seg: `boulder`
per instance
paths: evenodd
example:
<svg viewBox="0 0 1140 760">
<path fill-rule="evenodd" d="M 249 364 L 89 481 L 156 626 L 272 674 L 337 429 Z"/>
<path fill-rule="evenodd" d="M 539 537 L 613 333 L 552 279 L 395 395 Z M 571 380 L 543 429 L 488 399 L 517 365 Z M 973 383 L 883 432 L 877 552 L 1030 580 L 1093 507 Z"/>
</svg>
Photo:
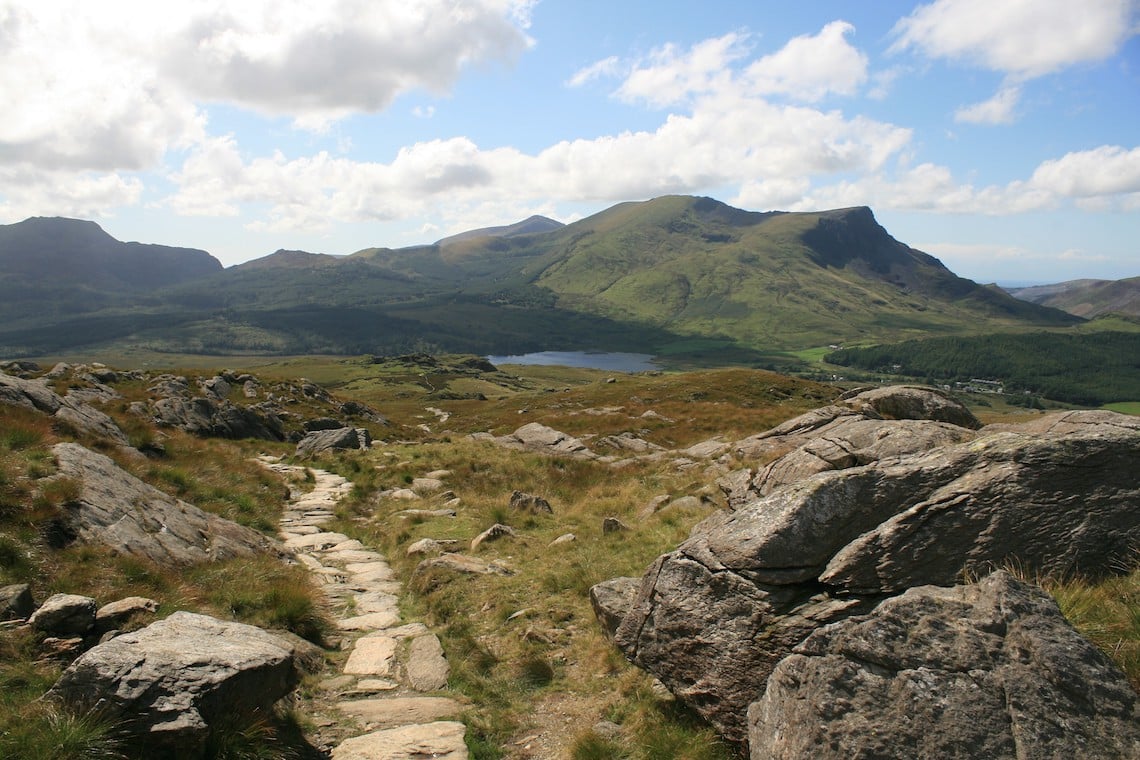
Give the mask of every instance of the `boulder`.
<svg viewBox="0 0 1140 760">
<path fill-rule="evenodd" d="M 73 443 L 59 443 L 52 448 L 60 473 L 81 483 L 80 496 L 67 506 L 64 516 L 66 532 L 84 541 L 104 544 L 121 553 L 137 555 L 160 564 L 188 565 L 210 560 L 252 555 L 258 552 L 274 550 L 274 545 L 268 538 L 253 530 L 207 512 L 162 492 L 123 470 L 109 458 Z"/>
<path fill-rule="evenodd" d="M 98 632 L 104 632 L 118 629 L 129 621 L 132 617 L 144 615 L 153 615 L 159 608 L 158 602 L 152 599 L 136 596 L 132 596 L 109 603 L 99 608 L 96 613 L 95 620 L 95 627 Z"/>
<path fill-rule="evenodd" d="M 611 637 L 634 602 L 640 585 L 640 579 L 629 577 L 619 577 L 592 586 L 589 592 L 591 604 L 602 629 Z"/>
<path fill-rule="evenodd" d="M 19 620 L 27 619 L 35 610 L 34 602 L 28 584 L 12 584 L 0 588 L 0 621 Z"/>
<path fill-rule="evenodd" d="M 926 386 L 890 386 L 881 388 L 851 392 L 842 396 L 839 403 L 863 414 L 868 414 L 867 410 L 873 410 L 875 415 L 884 419 L 902 420 L 906 419 L 939 421 L 970 429 L 980 429 L 982 425 L 969 409 L 946 392 Z"/>
<path fill-rule="evenodd" d="M 157 400 L 153 406 L 154 422 L 161 426 L 174 427 L 201 437 L 218 437 L 234 439 L 284 440 L 284 426 L 272 405 L 239 406 L 227 400 L 203 397 L 191 398 L 180 396 L 171 396 Z"/>
<path fill-rule="evenodd" d="M 152 757 L 201 758 L 212 727 L 245 716 L 268 714 L 274 703 L 289 693 L 298 680 L 291 643 L 255 627 L 185 612 L 176 612 L 168 618 L 94 647 L 69 666 L 47 695 L 79 713 L 95 712 L 112 721 L 122 721 L 123 728 L 143 743 Z"/>
<path fill-rule="evenodd" d="M 753 760 L 877 758 L 1058 758 L 1063 757 L 1140 758 L 1140 700 L 1119 668 L 1071 627 L 1048 594 L 999 571 L 973 585 L 949 587 L 919 586 L 880 604 L 873 612 L 818 629 L 774 668 L 763 697 L 748 709 L 749 743 Z"/>
<path fill-rule="evenodd" d="M 81 595 L 57 593 L 48 598 L 29 618 L 28 622 L 35 630 L 55 636 L 81 636 L 91 631 L 95 624 L 97 604 L 93 598 Z"/>
<path fill-rule="evenodd" d="M 903 386 L 861 392 L 836 405 L 827 406 L 808 412 L 767 431 L 736 442 L 732 448 L 739 459 L 758 461 L 760 465 L 723 476 L 717 483 L 727 497 L 730 508 L 737 508 L 782 486 L 799 481 L 821 472 L 865 465 L 882 459 L 916 453 L 973 439 L 980 424 L 968 409 L 937 390 Z"/>
<path fill-rule="evenodd" d="M 592 453 L 579 439 L 536 422 L 522 426 L 512 433 L 495 439 L 499 444 L 513 449 L 538 452 L 558 456 L 565 456 L 581 458 L 596 458 L 596 454 Z"/>
<path fill-rule="evenodd" d="M 62 406 L 63 400 L 41 379 L 24 379 L 0 372 L 0 402 L 46 413 L 53 414 Z"/>
<path fill-rule="evenodd" d="M 126 447 L 130 446 L 127 436 L 107 414 L 87 404 L 75 403 L 69 399 L 65 399 L 64 404 L 56 411 L 54 418 L 76 432 L 80 434 L 108 441 L 116 445 Z"/>
<path fill-rule="evenodd" d="M 511 527 L 500 523 L 496 523 L 471 540 L 470 550 L 474 551 L 481 545 L 486 542 L 494 541 L 507 536 L 516 537 L 516 531 Z"/>
<path fill-rule="evenodd" d="M 77 433 L 105 440 L 120 446 L 130 446 L 127 437 L 108 415 L 83 402 L 80 398 L 63 398 L 51 389 L 43 379 L 35 380 L 24 379 L 0 373 L 0 403 L 18 406 L 50 415 Z"/>
<path fill-rule="evenodd" d="M 371 445 L 371 437 L 368 431 L 362 428 L 342 427 L 328 430 L 315 430 L 307 433 L 297 446 L 296 452 L 297 456 L 311 457 L 328 450 L 339 449 L 368 449 Z"/>
<path fill-rule="evenodd" d="M 516 490 L 512 492 L 509 503 L 511 509 L 532 514 L 552 514 L 553 510 L 549 502 L 541 497 Z"/>
<path fill-rule="evenodd" d="M 745 709 L 760 696 L 772 667 L 817 628 L 869 610 L 885 597 L 917 585 L 946 585 L 1014 562 L 1028 573 L 1092 576 L 1119 571 L 1140 546 L 1140 487 L 1133 463 L 1140 460 L 1140 419 L 1115 414 L 1110 423 L 1070 424 L 1069 432 L 1047 434 L 998 432 L 931 451 L 823 473 L 784 487 L 733 512 L 716 513 L 699 525 L 678 549 L 657 559 L 643 578 L 636 599 L 615 632 L 615 643 L 631 660 L 653 674 L 734 742 L 745 742 Z"/>
</svg>

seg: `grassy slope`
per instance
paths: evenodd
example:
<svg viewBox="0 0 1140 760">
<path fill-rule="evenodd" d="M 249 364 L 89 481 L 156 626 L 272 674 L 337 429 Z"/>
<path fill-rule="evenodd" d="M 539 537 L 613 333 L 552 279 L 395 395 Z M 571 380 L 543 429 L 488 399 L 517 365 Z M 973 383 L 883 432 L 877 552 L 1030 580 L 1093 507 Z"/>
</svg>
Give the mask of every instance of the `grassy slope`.
<svg viewBox="0 0 1140 760">
<path fill-rule="evenodd" d="M 254 370 L 265 382 L 305 376 L 377 407 L 393 422 L 373 432 L 388 443 L 371 452 L 344 453 L 320 463 L 348 475 L 358 486 L 340 511 L 344 529 L 385 547 L 398 572 L 409 578 L 416 564 L 403 550 L 413 541 L 426 536 L 467 541 L 494 522 L 509 522 L 520 536 L 480 547 L 479 557 L 502 560 L 518 570 L 516 576 L 461 579 L 432 575 L 413 580 L 402 604 L 438 627 L 455 669 L 450 686 L 473 700 L 468 722 L 474 759 L 510 756 L 520 739 L 558 724 L 567 755 L 578 760 L 601 758 L 727 760 L 731 755 L 701 723 L 653 690 L 649 677 L 625 663 L 599 632 L 587 599 L 589 585 L 616 575 L 638 575 L 657 554 L 675 546 L 710 507 L 685 507 L 642 518 L 637 512 L 653 496 L 699 494 L 709 486 L 707 475 L 659 464 L 614 469 L 594 462 L 559 461 L 513 453 L 465 437 L 470 431 L 505 433 L 533 420 L 581 436 L 632 432 L 662 445 L 679 448 L 719 434 L 731 439 L 757 432 L 833 398 L 834 389 L 763 372 L 735 369 L 710 372 L 626 375 L 571 368 L 507 367 L 498 374 L 471 375 L 460 360 L 447 359 L 434 366 L 308 357 L 275 361 Z M 64 486 L 37 496 L 36 481 L 52 471 L 46 449 L 58 436 L 39 415 L 4 414 L 0 428 L 0 582 L 33 580 L 39 597 L 52 590 L 93 593 L 102 600 L 131 592 L 159 598 L 166 612 L 183 605 L 225 615 L 236 608 L 252 623 L 298 625 L 307 622 L 303 604 L 292 610 L 293 622 L 272 622 L 281 611 L 279 583 L 298 585 L 272 568 L 218 568 L 183 577 L 84 548 L 59 554 L 42 545 L 35 525 L 68 497 Z M 207 441 L 171 434 L 166 460 L 126 463 L 158 486 L 205 507 L 262 527 L 271 523 L 282 499 L 279 485 L 245 460 L 262 445 Z M 1051 586 L 1069 616 L 1140 681 L 1139 573 L 1102 585 L 1071 583 Z M 21 637 L 0 632 L 0 720 L 13 742 L 53 741 L 59 722 L 31 701 L 49 685 L 59 666 L 35 661 L 35 646 Z M 448 484 L 464 502 L 456 520 L 405 520 L 394 514 L 408 504 L 375 499 L 375 489 L 403 486 L 412 478 L 438 468 L 450 469 Z M 510 514 L 506 502 L 515 487 L 545 496 L 554 504 L 554 516 Z M 127 399 L 111 408 L 136 438 L 148 432 L 121 411 L 141 390 L 127 387 Z M 618 516 L 632 528 L 623 535 L 603 535 L 599 525 L 604 516 Z M 591 727 L 602 718 L 624 726 L 618 740 L 594 733 Z M 552 539 L 572 530 L 579 540 L 562 547 L 548 547 Z M 440 397 L 440 391 L 483 393 L 487 400 Z M 452 414 L 440 425 L 428 405 Z M 650 409 L 665 418 L 642 418 Z"/>
<path fill-rule="evenodd" d="M 694 339 L 719 341 L 750 350 L 798 350 L 839 342 L 894 340 L 929 334 L 951 334 L 1067 323 L 1065 317 L 956 278 L 934 260 L 893 241 L 864 208 L 812 214 L 762 214 L 737 210 L 710 199 L 672 196 L 641 203 L 625 203 L 555 231 L 502 238 L 470 238 L 448 245 L 398 249 L 368 249 L 341 259 L 288 251 L 147 297 L 91 302 L 102 310 L 81 319 L 44 311 L 0 328 L 0 354 L 17 355 L 56 352 L 78 346 L 134 344 L 170 351 L 293 353 L 396 353 L 420 344 L 440 350 L 506 353 L 540 349 L 602 348 L 674 353 Z"/>
</svg>

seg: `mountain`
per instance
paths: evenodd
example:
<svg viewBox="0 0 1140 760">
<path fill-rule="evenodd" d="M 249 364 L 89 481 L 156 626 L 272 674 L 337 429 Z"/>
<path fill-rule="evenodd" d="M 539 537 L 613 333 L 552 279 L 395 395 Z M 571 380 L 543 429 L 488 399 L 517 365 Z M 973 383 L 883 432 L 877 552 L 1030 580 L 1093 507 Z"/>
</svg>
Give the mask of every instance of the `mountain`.
<svg viewBox="0 0 1140 760">
<path fill-rule="evenodd" d="M 112 309 L 123 303 L 135 304 L 149 300 L 153 291 L 222 272 L 222 264 L 203 250 L 117 241 L 94 222 L 74 219 L 34 217 L 12 225 L 0 225 L 0 321 L 6 328 L 21 327 L 37 329 L 69 317 Z"/>
<path fill-rule="evenodd" d="M 483 237 L 510 237 L 521 235 L 549 232 L 564 226 L 561 222 L 539 215 L 534 215 L 524 220 L 511 225 L 483 228 L 463 232 L 437 241 L 435 245 L 444 246 L 467 240 Z"/>
<path fill-rule="evenodd" d="M 437 350 L 507 354 L 547 349 L 620 350 L 711 355 L 778 354 L 836 343 L 896 341 L 908 338 L 1071 325 L 1082 320 L 955 276 L 936 259 L 893 239 L 865 206 L 815 213 L 749 212 L 706 198 L 669 196 L 643 202 L 624 203 L 568 225 L 533 217 L 515 225 L 471 231 L 430 245 L 396 249 L 376 247 L 339 257 L 288 250 L 197 278 L 187 278 L 147 294 L 121 292 L 79 321 L 62 312 L 37 314 L 34 322 L 0 326 L 0 354 L 27 355 L 107 342 L 140 344 L 171 351 L 302 353 L 395 353 L 426 346 Z"/>
<path fill-rule="evenodd" d="M 1059 309 L 1084 318 L 1090 318 L 1111 313 L 1140 317 L 1140 276 L 1118 280 L 1080 279 L 1047 285 L 1009 289 L 1010 294 L 1022 300 Z"/>
<path fill-rule="evenodd" d="M 117 241 L 94 222 L 63 218 L 34 217 L 12 225 L 0 225 L 0 271 L 6 282 L 16 279 L 33 284 L 49 282 L 59 286 L 81 286 L 104 291 L 138 291 L 159 288 L 202 277 L 223 270 L 220 262 L 203 250 Z"/>
</svg>

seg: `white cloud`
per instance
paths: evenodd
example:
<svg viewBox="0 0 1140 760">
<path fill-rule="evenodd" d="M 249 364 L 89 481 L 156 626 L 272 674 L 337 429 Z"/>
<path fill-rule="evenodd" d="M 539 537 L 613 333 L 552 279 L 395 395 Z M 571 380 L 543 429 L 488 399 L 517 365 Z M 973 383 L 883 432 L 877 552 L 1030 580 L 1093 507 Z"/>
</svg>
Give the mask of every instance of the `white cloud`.
<svg viewBox="0 0 1140 760">
<path fill-rule="evenodd" d="M 861 204 L 898 210 L 1002 216 L 1058 207 L 1068 201 L 1081 208 L 1098 211 L 1133 210 L 1140 208 L 1140 147 L 1129 150 L 1119 146 L 1101 146 L 1092 150 L 1076 152 L 1042 162 L 1027 179 L 979 188 L 957 181 L 947 167 L 926 163 L 890 174 L 882 171 L 867 174 L 857 179 L 815 188 L 790 210 L 808 210 Z"/>
<path fill-rule="evenodd" d="M 653 106 L 662 107 L 684 103 L 694 96 L 701 95 L 729 86 L 734 78 L 731 65 L 747 55 L 746 36 L 736 32 L 699 42 L 683 53 L 673 44 L 668 44 L 651 52 L 647 63 L 636 65 L 615 94 L 627 102 L 643 101 Z"/>
<path fill-rule="evenodd" d="M 909 130 L 860 117 L 848 119 L 838 112 L 778 105 L 732 92 L 701 98 L 690 114 L 672 114 L 655 130 L 560 142 L 531 155 L 510 147 L 486 150 L 465 137 L 421 142 L 402 149 L 390 163 L 359 162 L 324 154 L 290 159 L 280 155 L 244 158 L 233 138 L 218 138 L 196 150 L 171 178 L 180 188 L 166 203 L 181 214 L 229 213 L 246 203 L 270 204 L 268 218 L 260 223 L 276 229 L 319 229 L 336 222 L 390 219 L 462 213 L 468 208 L 533 208 L 537 203 L 614 201 L 746 184 L 752 197 L 786 198 L 816 175 L 878 172 L 911 141 Z"/>
<path fill-rule="evenodd" d="M 25 167 L 0 166 L 0 221 L 13 222 L 35 215 L 54 215 L 88 219 L 106 216 L 106 210 L 137 204 L 144 186 L 137 178 L 128 178 L 115 173 L 52 171 L 30 170 Z"/>
<path fill-rule="evenodd" d="M 618 74 L 621 68 L 620 59 L 616 56 L 609 56 L 579 70 L 573 74 L 566 84 L 571 87 L 578 87 L 596 79 L 612 77 Z"/>
<path fill-rule="evenodd" d="M 298 127 L 320 132 L 350 113 L 383 110 L 397 95 L 416 89 L 446 92 L 465 66 L 479 62 L 509 60 L 531 43 L 524 30 L 532 3 L 527 0 L 418 0 L 329 0 L 317 4 L 303 0 L 207 0 L 173 3 L 89 3 L 78 0 L 0 1 L 0 164 L 101 171 L 150 169 L 159 164 L 169 149 L 183 149 L 206 139 L 204 105 L 224 103 L 267 114 L 290 116 Z"/>
<path fill-rule="evenodd" d="M 1020 88 L 1013 86 L 1001 88 L 994 96 L 987 100 L 957 109 L 954 116 L 956 122 L 987 125 L 1010 124 L 1016 119 L 1014 111 L 1020 100 Z"/>
<path fill-rule="evenodd" d="M 1033 78 L 1079 63 L 1100 61 L 1113 54 L 1136 30 L 1133 20 L 1134 4 L 1131 0 L 1004 0 L 936 0 L 918 8 L 896 24 L 894 50 L 915 49 L 932 58 L 948 58 L 1002 72 L 1019 79 Z"/>
<path fill-rule="evenodd" d="M 1106 146 L 1088 150 L 1069 153 L 1060 158 L 1043 162 L 1033 173 L 1030 182 L 1034 187 L 1062 196 L 1073 198 L 1087 198 L 1117 194 L 1140 193 L 1140 147 L 1128 150 L 1120 146 Z"/>
<path fill-rule="evenodd" d="M 797 102 L 816 102 L 831 94 L 853 95 L 867 79 L 867 56 L 846 41 L 855 28 L 845 21 L 835 21 L 824 26 L 818 34 L 795 37 L 777 51 L 754 60 L 739 72 L 735 67 L 750 54 L 749 35 L 738 32 L 704 40 L 684 51 L 671 43 L 654 50 L 646 59 L 635 64 L 615 94 L 627 102 L 644 102 L 656 107 L 676 106 L 705 95 L 732 92 L 758 97 L 781 96 Z M 606 59 L 576 73 L 570 83 L 579 83 L 604 74 L 613 75 L 621 68 L 617 59 Z"/>
<path fill-rule="evenodd" d="M 754 92 L 765 95 L 780 94 L 803 102 L 815 102 L 830 94 L 853 95 L 867 79 L 867 57 L 847 42 L 846 36 L 854 32 L 854 26 L 842 20 L 828 23 L 816 36 L 806 35 L 794 38 L 776 53 L 763 57 L 749 65 L 746 76 Z"/>
</svg>

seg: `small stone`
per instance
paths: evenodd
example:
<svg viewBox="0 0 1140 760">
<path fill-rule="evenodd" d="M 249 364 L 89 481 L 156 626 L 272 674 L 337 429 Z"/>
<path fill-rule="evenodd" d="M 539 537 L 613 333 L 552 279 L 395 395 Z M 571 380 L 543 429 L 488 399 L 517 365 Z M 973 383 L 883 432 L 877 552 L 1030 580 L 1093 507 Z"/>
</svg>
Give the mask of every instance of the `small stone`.
<svg viewBox="0 0 1140 760">
<path fill-rule="evenodd" d="M 94 598 L 70 594 L 55 594 L 47 599 L 36 612 L 32 614 L 28 621 L 34 629 L 44 632 L 63 636 L 84 634 L 91 630 L 95 624 L 97 605 Z"/>
<path fill-rule="evenodd" d="M 548 546 L 556 546 L 574 542 L 578 539 L 574 533 L 566 533 L 553 540 Z"/>
<path fill-rule="evenodd" d="M 602 529 L 603 533 L 606 534 L 617 532 L 629 531 L 631 529 L 619 519 L 615 517 L 607 517 L 603 520 Z"/>
</svg>

